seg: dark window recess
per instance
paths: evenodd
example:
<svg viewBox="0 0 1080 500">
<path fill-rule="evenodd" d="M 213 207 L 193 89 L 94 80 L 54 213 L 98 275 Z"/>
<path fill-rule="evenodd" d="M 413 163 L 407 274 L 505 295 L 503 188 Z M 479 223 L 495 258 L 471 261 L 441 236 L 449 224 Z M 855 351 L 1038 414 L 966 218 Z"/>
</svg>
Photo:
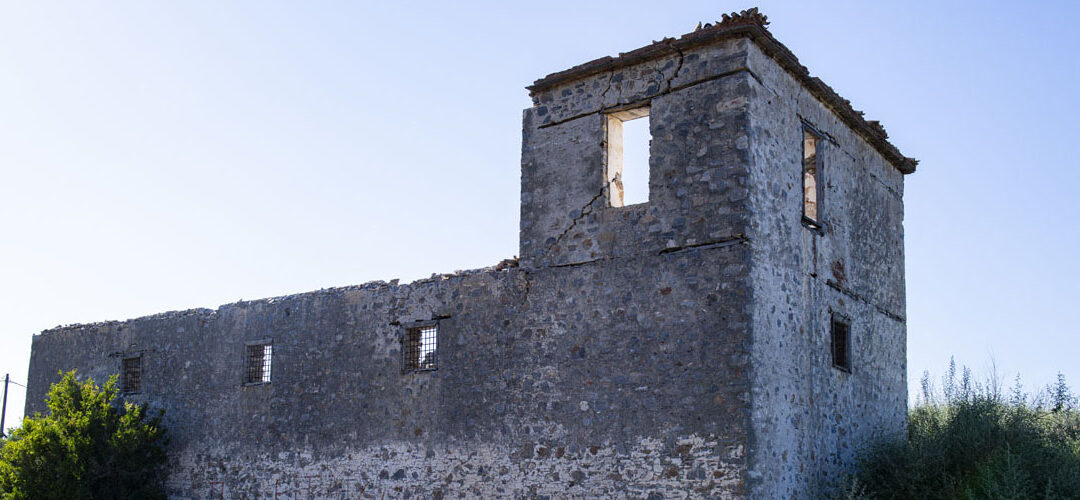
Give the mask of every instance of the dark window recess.
<svg viewBox="0 0 1080 500">
<path fill-rule="evenodd" d="M 128 394 L 141 392 L 141 377 L 142 373 L 141 362 L 141 356 L 126 358 L 122 359 L 122 372 L 121 389 L 123 393 Z"/>
<path fill-rule="evenodd" d="M 245 369 L 245 384 L 252 384 L 269 383 L 271 379 L 272 344 L 266 343 L 266 344 L 247 345 Z"/>
<path fill-rule="evenodd" d="M 404 371 L 413 371 L 434 370 L 438 368 L 437 349 L 438 324 L 406 329 L 404 351 Z"/>
<path fill-rule="evenodd" d="M 831 339 L 832 361 L 834 367 L 847 372 L 851 372 L 851 351 L 850 324 L 845 318 L 834 317 L 832 321 L 831 332 Z"/>
<path fill-rule="evenodd" d="M 803 208 L 802 221 L 813 229 L 821 229 L 821 204 L 823 191 L 822 174 L 823 165 L 821 151 L 823 142 L 820 136 L 808 127 L 804 127 L 802 170 L 803 186 Z"/>
</svg>

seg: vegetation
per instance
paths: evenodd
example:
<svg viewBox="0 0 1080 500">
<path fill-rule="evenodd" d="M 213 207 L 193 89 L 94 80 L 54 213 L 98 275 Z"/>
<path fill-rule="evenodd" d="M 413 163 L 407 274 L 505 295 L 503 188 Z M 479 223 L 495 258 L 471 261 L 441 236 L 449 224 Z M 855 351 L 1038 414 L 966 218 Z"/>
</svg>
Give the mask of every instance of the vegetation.
<svg viewBox="0 0 1080 500">
<path fill-rule="evenodd" d="M 13 431 L 0 450 L 0 499 L 87 499 L 164 498 L 163 477 L 166 437 L 160 424 L 161 414 L 148 418 L 145 407 L 129 403 L 117 404 L 116 376 L 100 388 L 89 380 L 79 383 L 73 371 L 62 375 L 62 380 L 51 387 L 46 400 L 49 412 L 47 416 L 37 415 L 24 419 L 21 427 Z"/>
<path fill-rule="evenodd" d="M 885 444 L 873 450 L 862 462 L 846 493 L 847 498 L 902 499 L 1037 499 L 1080 498 L 1080 417 L 1074 397 L 1060 373 L 1055 384 L 1032 396 L 1025 394 L 1018 378 L 1008 396 L 1003 396 L 999 384 L 992 380 L 984 384 L 973 383 L 968 368 L 957 379 L 955 362 L 951 362 L 943 382 L 943 397 L 938 397 L 927 374 L 923 376 L 921 401 L 909 413 L 907 442 Z"/>
</svg>

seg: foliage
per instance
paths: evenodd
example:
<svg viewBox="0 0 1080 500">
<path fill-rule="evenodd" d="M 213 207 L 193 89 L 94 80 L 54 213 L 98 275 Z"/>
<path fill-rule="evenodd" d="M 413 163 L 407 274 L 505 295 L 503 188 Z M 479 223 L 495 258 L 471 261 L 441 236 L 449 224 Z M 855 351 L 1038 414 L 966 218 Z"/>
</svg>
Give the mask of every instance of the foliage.
<svg viewBox="0 0 1080 500">
<path fill-rule="evenodd" d="M 965 368 L 958 383 L 954 363 L 950 363 L 943 385 L 944 399 L 937 398 L 926 375 L 922 378 L 923 392 L 920 404 L 910 411 L 907 442 L 880 445 L 862 461 L 845 494 L 847 498 L 912 499 L 1037 499 L 1080 498 L 1080 413 L 1074 407 L 1075 399 L 1060 373 L 1057 382 L 1035 396 L 1024 395 L 1017 376 L 1016 386 L 1007 399 L 1001 396 L 997 383 L 981 385 L 971 382 L 970 371 Z"/>
<path fill-rule="evenodd" d="M 115 375 L 101 388 L 89 380 L 79 383 L 74 371 L 63 374 L 62 380 L 51 387 L 46 399 L 49 414 L 25 418 L 21 427 L 13 431 L 0 450 L 0 499 L 83 499 L 164 498 L 163 471 L 167 439 L 160 424 L 162 413 L 148 417 L 146 407 L 127 403 L 116 405 L 117 392 Z"/>
</svg>

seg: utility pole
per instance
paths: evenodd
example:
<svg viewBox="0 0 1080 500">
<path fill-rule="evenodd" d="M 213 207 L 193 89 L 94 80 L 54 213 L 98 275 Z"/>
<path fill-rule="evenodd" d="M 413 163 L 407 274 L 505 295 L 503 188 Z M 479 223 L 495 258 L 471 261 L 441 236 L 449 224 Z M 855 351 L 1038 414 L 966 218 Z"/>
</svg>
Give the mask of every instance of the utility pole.
<svg viewBox="0 0 1080 500">
<path fill-rule="evenodd" d="M 9 374 L 5 374 L 4 385 L 3 400 L 2 409 L 0 409 L 0 437 L 6 437 L 4 425 L 6 414 L 6 406 L 10 376 Z"/>
</svg>

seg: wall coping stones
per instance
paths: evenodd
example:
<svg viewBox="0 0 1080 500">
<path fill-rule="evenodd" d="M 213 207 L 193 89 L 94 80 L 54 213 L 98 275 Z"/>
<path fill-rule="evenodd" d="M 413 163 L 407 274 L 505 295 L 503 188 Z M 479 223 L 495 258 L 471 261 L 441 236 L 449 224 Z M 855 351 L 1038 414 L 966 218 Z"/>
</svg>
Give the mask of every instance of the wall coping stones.
<svg viewBox="0 0 1080 500">
<path fill-rule="evenodd" d="M 252 300 L 242 300 L 232 303 L 220 305 L 216 309 L 200 308 L 164 312 L 125 320 L 109 320 L 97 322 L 60 325 L 34 335 L 35 338 L 66 332 L 89 332 L 108 327 L 123 327 L 137 322 L 185 318 L 191 316 L 212 319 L 224 310 L 237 307 L 245 308 L 258 304 L 270 304 L 304 298 L 335 295 L 352 291 L 381 289 L 402 286 L 414 286 L 452 279 L 458 279 L 477 275 L 502 273 L 519 266 L 516 259 L 506 259 L 495 265 L 471 270 L 458 270 L 451 273 L 434 274 L 427 278 L 421 278 L 405 284 L 400 284 L 398 278 L 390 281 L 376 280 L 356 285 L 325 288 L 317 290 L 286 295 Z"/>
</svg>

